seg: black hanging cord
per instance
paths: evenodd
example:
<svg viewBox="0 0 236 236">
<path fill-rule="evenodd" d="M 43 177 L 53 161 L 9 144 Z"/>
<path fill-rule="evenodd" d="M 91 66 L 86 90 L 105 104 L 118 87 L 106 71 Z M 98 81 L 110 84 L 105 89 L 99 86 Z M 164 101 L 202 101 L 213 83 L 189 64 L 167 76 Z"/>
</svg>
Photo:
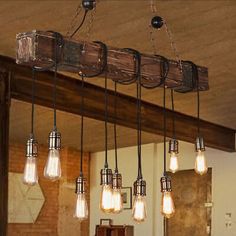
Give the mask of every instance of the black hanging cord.
<svg viewBox="0 0 236 236">
<path fill-rule="evenodd" d="M 108 96 L 107 81 L 107 71 L 105 74 L 105 162 L 104 167 L 107 168 L 108 168 L 108 159 L 107 161 L 108 153 L 108 129 L 107 125 L 108 113 Z"/>
<path fill-rule="evenodd" d="M 166 84 L 164 80 L 163 93 L 163 121 L 164 137 L 164 174 L 162 175 L 166 176 Z"/>
<path fill-rule="evenodd" d="M 87 13 L 88 13 L 88 10 L 85 10 L 84 13 L 82 20 L 80 24 L 70 36 L 71 39 L 79 30 L 83 25 L 85 21 Z"/>
<path fill-rule="evenodd" d="M 31 94 L 32 98 L 32 103 L 31 118 L 31 136 L 33 139 L 34 135 L 34 115 L 35 99 L 35 78 L 36 80 L 35 75 L 35 69 L 33 66 L 32 71 L 32 96 Z"/>
<path fill-rule="evenodd" d="M 197 118 L 198 122 L 197 127 L 198 137 L 200 134 L 200 100 L 199 85 L 199 79 L 197 75 L 197 81 L 196 79 L 197 87 Z"/>
<path fill-rule="evenodd" d="M 175 121 L 175 114 L 174 99 L 174 91 L 175 90 L 171 89 L 171 96 L 172 110 L 172 125 L 173 139 L 177 138 L 176 137 Z"/>
<path fill-rule="evenodd" d="M 83 176 L 83 139 L 84 135 L 83 137 L 84 125 L 84 76 L 82 73 L 81 78 L 82 81 L 81 86 L 81 136 L 80 143 L 81 141 L 80 146 L 80 176 Z"/>
<path fill-rule="evenodd" d="M 57 72 L 58 66 L 57 68 L 58 62 L 57 63 L 58 58 L 57 60 L 58 54 L 58 49 L 57 38 L 56 36 L 55 48 L 55 52 L 54 50 L 55 55 L 55 59 L 54 60 L 55 64 L 54 75 L 54 79 L 53 94 L 53 101 L 54 117 L 54 127 L 55 131 L 57 129 L 56 116 L 56 102 L 57 90 L 56 86 L 57 88 Z"/>
<path fill-rule="evenodd" d="M 115 87 L 114 91 L 115 93 L 114 108 L 114 117 L 115 115 L 114 124 L 114 137 L 115 153 L 115 173 L 118 173 L 118 162 L 117 147 L 117 130 L 116 126 L 117 112 L 117 82 L 115 82 Z"/>
</svg>

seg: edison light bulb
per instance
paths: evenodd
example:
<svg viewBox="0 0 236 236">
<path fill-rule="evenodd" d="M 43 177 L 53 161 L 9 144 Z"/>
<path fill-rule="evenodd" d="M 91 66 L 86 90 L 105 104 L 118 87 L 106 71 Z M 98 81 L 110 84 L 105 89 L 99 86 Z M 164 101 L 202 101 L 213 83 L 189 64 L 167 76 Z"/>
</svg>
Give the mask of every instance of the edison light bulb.
<svg viewBox="0 0 236 236">
<path fill-rule="evenodd" d="M 74 217 L 78 218 L 81 221 L 86 220 L 88 217 L 88 207 L 86 198 L 85 193 L 80 193 L 77 195 L 77 199 L 75 213 Z"/>
<path fill-rule="evenodd" d="M 38 183 L 38 177 L 37 166 L 37 162 L 36 157 L 27 157 L 24 169 L 23 182 L 25 184 L 30 185 L 34 185 Z"/>
<path fill-rule="evenodd" d="M 170 163 L 169 168 L 172 173 L 176 173 L 174 172 L 178 171 L 179 167 L 178 162 L 178 158 L 176 153 L 175 152 L 171 152 L 170 159 Z"/>
<path fill-rule="evenodd" d="M 113 210 L 113 191 L 111 185 L 105 184 L 106 185 L 102 185 L 102 188 L 100 202 L 100 209 L 105 213 L 111 213 Z"/>
<path fill-rule="evenodd" d="M 55 181 L 53 180 L 58 180 L 61 176 L 61 170 L 60 155 L 59 150 L 55 149 L 50 149 L 49 151 L 47 163 L 44 169 L 44 176 L 49 179 Z"/>
<path fill-rule="evenodd" d="M 199 150 L 197 153 L 197 155 L 195 163 L 195 169 L 196 173 L 200 174 L 201 175 L 205 174 L 205 172 L 206 174 L 208 169 L 205 156 L 203 151 Z"/>
<path fill-rule="evenodd" d="M 166 218 L 169 218 L 173 216 L 175 212 L 175 208 L 171 192 L 167 191 L 166 191 L 162 193 L 161 212 Z"/>
<path fill-rule="evenodd" d="M 123 207 L 123 200 L 121 194 L 121 190 L 119 188 L 115 188 L 114 190 L 113 188 L 112 203 L 113 213 L 120 213 L 122 211 Z"/>
<path fill-rule="evenodd" d="M 144 222 L 144 220 L 145 220 L 147 216 L 146 205 L 146 201 L 145 196 L 138 195 L 134 197 L 134 203 L 132 212 L 132 216 L 135 221 L 139 223 Z"/>
</svg>

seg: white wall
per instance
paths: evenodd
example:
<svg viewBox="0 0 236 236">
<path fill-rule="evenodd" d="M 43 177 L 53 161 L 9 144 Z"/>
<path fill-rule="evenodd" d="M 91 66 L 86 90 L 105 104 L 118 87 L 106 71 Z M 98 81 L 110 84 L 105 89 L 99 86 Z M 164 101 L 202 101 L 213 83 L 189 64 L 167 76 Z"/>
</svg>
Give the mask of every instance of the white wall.
<svg viewBox="0 0 236 236">
<path fill-rule="evenodd" d="M 147 183 L 147 193 L 148 215 L 146 222 L 138 225 L 133 222 L 131 216 L 131 210 L 124 210 L 120 215 L 106 215 L 101 213 L 99 209 L 100 185 L 100 169 L 103 168 L 104 158 L 104 152 L 94 153 L 91 158 L 91 196 L 90 205 L 91 209 L 90 220 L 90 236 L 94 236 L 95 229 L 95 225 L 99 223 L 99 218 L 112 218 L 115 224 L 128 224 L 135 225 L 135 236 L 158 236 L 162 235 L 162 217 L 160 214 L 160 178 L 162 174 L 163 166 L 163 144 L 150 144 L 142 146 L 143 168 L 143 176 Z M 212 215 L 212 236 L 236 236 L 236 153 L 229 153 L 208 148 L 206 152 L 209 167 L 212 167 L 212 183 L 213 203 L 214 203 Z M 137 154 L 136 147 L 123 148 L 118 150 L 119 160 L 119 169 L 123 176 L 123 186 L 131 187 L 137 176 Z M 194 146 L 188 143 L 180 142 L 180 150 L 179 159 L 181 169 L 193 169 L 195 157 Z M 232 213 L 232 228 L 226 228 L 225 223 L 225 214 L 229 212 Z M 114 169 L 114 152 L 109 150 L 109 163 L 111 168 Z"/>
</svg>

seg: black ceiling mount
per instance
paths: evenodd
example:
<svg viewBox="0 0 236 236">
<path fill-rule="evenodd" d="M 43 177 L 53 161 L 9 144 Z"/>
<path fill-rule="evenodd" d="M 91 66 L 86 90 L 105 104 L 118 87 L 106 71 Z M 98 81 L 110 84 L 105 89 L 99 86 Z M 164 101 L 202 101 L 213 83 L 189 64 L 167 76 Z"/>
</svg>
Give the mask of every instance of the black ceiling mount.
<svg viewBox="0 0 236 236">
<path fill-rule="evenodd" d="M 159 29 L 163 26 L 164 22 L 162 17 L 158 16 L 154 16 L 151 21 L 151 24 L 153 28 L 158 29 Z"/>
<path fill-rule="evenodd" d="M 94 0 L 82 0 L 82 4 L 83 8 L 87 11 L 89 10 L 93 10 L 96 4 L 96 1 Z"/>
</svg>

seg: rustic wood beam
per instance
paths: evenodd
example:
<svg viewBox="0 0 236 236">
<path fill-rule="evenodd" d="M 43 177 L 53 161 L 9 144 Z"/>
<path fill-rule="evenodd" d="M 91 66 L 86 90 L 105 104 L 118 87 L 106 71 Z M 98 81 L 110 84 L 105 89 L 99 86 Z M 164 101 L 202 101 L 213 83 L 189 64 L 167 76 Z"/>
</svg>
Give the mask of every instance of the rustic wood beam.
<svg viewBox="0 0 236 236">
<path fill-rule="evenodd" d="M 62 47 L 58 47 L 57 53 L 58 55 L 57 60 L 59 64 L 59 69 L 63 71 L 73 72 L 77 73 L 81 71 L 87 75 L 97 74 L 103 66 L 104 59 L 103 51 L 101 45 L 97 43 L 92 43 L 81 41 L 76 41 L 68 37 L 64 37 L 61 43 Z M 18 64 L 34 66 L 45 68 L 49 68 L 54 65 L 55 57 L 55 34 L 51 32 L 34 31 L 26 33 L 17 34 L 17 56 L 16 60 Z M 134 55 L 131 51 L 112 47 L 108 47 L 108 70 L 107 75 L 110 79 L 124 83 L 135 77 L 135 72 L 136 60 L 134 60 Z M 168 60 L 169 68 L 169 72 L 166 81 L 167 87 L 175 89 L 177 91 L 187 92 L 196 90 L 196 76 L 192 75 L 194 74 L 192 64 L 188 62 L 183 62 L 183 75 L 179 69 L 178 61 Z M 159 57 L 151 55 L 142 54 L 141 59 L 141 68 L 142 76 L 141 81 L 144 87 L 154 87 L 161 83 L 161 75 L 163 71 L 163 60 Z M 197 69 L 199 77 L 199 84 L 200 90 L 209 90 L 208 79 L 208 71 L 206 67 L 197 66 Z"/>
<path fill-rule="evenodd" d="M 81 94 L 84 93 L 84 113 L 87 117 L 103 121 L 105 112 L 104 102 L 105 100 L 103 88 L 87 83 L 85 83 L 84 90 L 83 92 L 81 88 L 81 81 L 62 75 L 58 75 L 57 98 L 57 109 L 75 114 L 80 115 Z M 31 102 L 31 68 L 29 67 L 17 65 L 13 59 L 0 56 L 0 65 L 12 72 L 13 75 L 11 79 L 11 96 L 16 99 L 28 102 Z M 207 146 L 226 151 L 235 151 L 235 131 L 206 121 L 200 121 L 202 135 L 203 135 Z M 160 135 L 163 135 L 163 108 L 157 105 L 142 101 L 142 130 L 148 132 Z M 117 124 L 131 128 L 136 128 L 136 98 L 119 93 L 118 92 L 117 107 Z M 36 87 L 36 95 L 35 100 L 37 104 L 48 107 L 52 107 L 53 72 L 37 72 Z M 197 134 L 197 119 L 177 112 L 175 112 L 176 122 L 176 137 L 180 140 L 190 142 L 194 142 Z M 109 113 L 108 118 L 109 122 L 114 122 L 114 92 L 109 90 L 108 93 L 108 109 Z M 172 135 L 172 118 L 173 112 L 167 109 L 167 134 L 170 138 Z"/>
<path fill-rule="evenodd" d="M 8 75 L 6 71 L 0 68 L 0 236 L 6 236 L 7 234 L 8 209 L 8 163 L 9 145 L 8 141 L 9 133 L 9 116 L 10 96 Z"/>
</svg>

